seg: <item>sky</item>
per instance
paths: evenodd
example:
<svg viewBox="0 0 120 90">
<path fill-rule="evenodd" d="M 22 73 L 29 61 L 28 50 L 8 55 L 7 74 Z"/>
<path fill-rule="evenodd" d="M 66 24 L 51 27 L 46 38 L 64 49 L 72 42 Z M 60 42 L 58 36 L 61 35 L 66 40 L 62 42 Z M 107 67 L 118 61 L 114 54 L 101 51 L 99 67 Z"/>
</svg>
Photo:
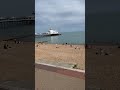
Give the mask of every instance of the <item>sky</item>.
<svg viewBox="0 0 120 90">
<path fill-rule="evenodd" d="M 23 16 L 31 16 L 33 11 L 35 10 L 35 0 L 0 0 L 0 16 L 9 16 L 7 17 L 16 16 L 16 17 Z"/>
<path fill-rule="evenodd" d="M 120 0 L 86 0 L 85 7 L 86 7 L 86 11 L 84 12 L 92 14 L 101 13 L 113 13 L 120 12 L 120 6 L 119 8 L 120 4 Z"/>
<path fill-rule="evenodd" d="M 86 12 L 89 13 L 103 13 L 116 12 L 120 12 L 120 8 L 119 6 L 120 0 L 86 0 L 86 4 L 85 5 L 85 0 L 0 0 L 0 16 L 27 16 L 32 15 L 32 12 L 35 11 L 36 19 L 36 32 L 42 32 L 46 31 L 51 27 L 56 29 L 59 31 L 78 31 L 83 30 L 85 29 L 85 6 L 87 11 Z"/>
<path fill-rule="evenodd" d="M 36 22 L 35 27 L 35 32 L 39 33 L 48 31 L 49 28 L 52 28 L 60 32 L 64 32 L 79 31 L 84 31 L 85 29 L 85 0 L 35 0 L 35 24 Z"/>
</svg>

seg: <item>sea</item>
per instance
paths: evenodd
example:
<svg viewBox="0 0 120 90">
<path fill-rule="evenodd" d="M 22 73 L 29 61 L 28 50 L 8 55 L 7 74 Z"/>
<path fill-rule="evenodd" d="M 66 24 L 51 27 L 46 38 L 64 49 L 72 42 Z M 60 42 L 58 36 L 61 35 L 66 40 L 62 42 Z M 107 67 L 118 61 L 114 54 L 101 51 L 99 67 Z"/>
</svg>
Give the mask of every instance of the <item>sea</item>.
<svg viewBox="0 0 120 90">
<path fill-rule="evenodd" d="M 63 35 L 55 36 L 39 37 L 35 37 L 35 42 L 46 42 L 50 44 L 67 44 L 65 43 L 70 44 L 76 45 L 81 44 L 85 44 L 85 31 L 77 31 L 73 32 L 64 32 L 60 33 Z"/>
<path fill-rule="evenodd" d="M 8 39 L 20 37 L 29 35 L 33 35 L 35 32 L 34 25 L 27 25 L 25 26 L 26 25 L 22 26 L 10 27 L 2 29 L 0 27 L 0 40 L 7 40 Z M 30 37 L 20 38 L 17 40 L 26 41 L 30 41 L 34 42 L 35 40 L 34 41 L 34 36 L 28 36 Z"/>
<path fill-rule="evenodd" d="M 66 43 L 71 44 L 84 44 L 85 42 L 85 31 L 78 31 L 74 32 L 59 32 L 63 35 L 56 36 L 42 37 L 35 37 L 35 38 L 32 36 L 33 37 L 21 38 L 18 40 L 27 41 L 25 40 L 29 41 L 42 42 L 46 42 L 52 44 L 62 44 Z M 34 26 L 29 26 L 30 25 L 26 26 L 21 26 L 23 27 L 19 26 L 12 28 L 14 27 L 12 27 L 1 29 L 0 27 L 0 40 L 6 40 L 11 38 L 22 37 L 20 36 L 30 35 L 34 33 L 35 33 L 34 30 Z"/>
<path fill-rule="evenodd" d="M 88 32 L 86 32 L 86 36 L 87 38 L 85 42 L 85 38 L 85 31 L 68 32 L 59 32 L 63 35 L 57 36 L 41 37 L 34 37 L 35 31 L 35 27 L 34 25 L 30 26 L 32 25 L 28 26 L 30 25 L 26 26 L 27 25 L 23 26 L 18 26 L 13 28 L 13 27 L 6 28 L 2 29 L 0 27 L 0 41 L 2 40 L 6 40 L 10 38 L 15 38 L 20 36 L 20 37 L 22 36 L 34 34 L 32 35 L 34 36 L 30 37 L 18 39 L 24 41 L 40 42 L 44 42 L 44 41 L 51 44 L 62 44 L 66 43 L 71 44 L 84 44 L 86 43 L 84 42 L 97 43 L 98 42 L 103 43 L 105 42 L 110 43 L 119 43 L 120 45 L 120 39 L 118 38 L 119 34 L 120 33 L 116 34 L 115 34 L 111 31 L 110 31 L 108 36 L 107 33 L 108 32 L 102 32 L 105 33 L 107 34 L 101 34 L 103 33 L 99 31 L 97 33 L 91 32 L 90 33 L 90 30 L 88 35 Z M 91 36 L 87 36 L 89 35 L 90 35 Z M 105 36 L 107 35 L 108 37 Z"/>
</svg>

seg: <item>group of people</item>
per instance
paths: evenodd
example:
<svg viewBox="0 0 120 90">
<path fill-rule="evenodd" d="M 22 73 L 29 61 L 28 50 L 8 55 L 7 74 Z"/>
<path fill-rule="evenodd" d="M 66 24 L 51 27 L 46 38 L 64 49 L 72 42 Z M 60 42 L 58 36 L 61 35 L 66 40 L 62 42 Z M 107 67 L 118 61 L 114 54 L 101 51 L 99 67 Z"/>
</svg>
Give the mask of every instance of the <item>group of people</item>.
<svg viewBox="0 0 120 90">
<path fill-rule="evenodd" d="M 3 46 L 4 49 L 12 48 L 9 44 L 9 40 L 5 42 Z M 21 42 L 15 39 L 15 40 L 12 41 L 16 44 L 20 44 Z"/>
<path fill-rule="evenodd" d="M 110 55 L 111 54 L 110 51 L 109 51 L 104 48 L 97 47 L 93 45 L 87 45 L 86 43 L 85 48 L 88 49 L 95 49 L 96 51 L 96 53 L 94 54 L 99 55 Z"/>
<path fill-rule="evenodd" d="M 96 51 L 96 55 L 110 55 L 110 52 L 106 51 L 105 49 L 99 48 L 97 52 Z"/>
<path fill-rule="evenodd" d="M 9 45 L 5 43 L 4 45 L 4 49 L 12 48 L 10 47 L 9 46 Z"/>
<path fill-rule="evenodd" d="M 79 49 L 80 51 L 80 47 L 74 47 L 74 45 L 66 43 L 61 44 L 64 45 L 68 45 L 72 48 L 73 47 L 75 49 Z"/>
</svg>

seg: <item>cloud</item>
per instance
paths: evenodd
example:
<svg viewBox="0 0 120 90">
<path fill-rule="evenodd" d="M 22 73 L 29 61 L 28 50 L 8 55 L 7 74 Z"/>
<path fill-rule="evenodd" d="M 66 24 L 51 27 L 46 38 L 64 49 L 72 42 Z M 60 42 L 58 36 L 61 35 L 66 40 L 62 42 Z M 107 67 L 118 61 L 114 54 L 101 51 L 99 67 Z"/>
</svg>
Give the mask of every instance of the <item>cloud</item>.
<svg viewBox="0 0 120 90">
<path fill-rule="evenodd" d="M 81 26 L 82 26 L 83 29 L 85 22 L 85 0 L 36 0 L 35 5 L 36 21 L 36 27 L 38 27 L 38 29 L 41 25 L 41 28 L 45 28 L 45 29 L 49 27 L 49 26 L 53 26 L 54 29 L 54 27 L 61 28 L 65 27 L 66 28 L 70 26 L 68 25 L 74 26 L 72 27 L 77 26 L 78 29 L 78 31 Z"/>
</svg>

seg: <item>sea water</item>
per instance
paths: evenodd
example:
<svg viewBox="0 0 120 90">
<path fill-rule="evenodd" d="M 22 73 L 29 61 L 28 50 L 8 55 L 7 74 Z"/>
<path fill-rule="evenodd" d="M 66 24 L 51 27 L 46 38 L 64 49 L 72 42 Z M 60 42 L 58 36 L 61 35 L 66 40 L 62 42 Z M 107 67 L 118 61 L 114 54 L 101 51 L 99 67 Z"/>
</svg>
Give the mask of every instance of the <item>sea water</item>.
<svg viewBox="0 0 120 90">
<path fill-rule="evenodd" d="M 13 38 L 22 37 L 23 36 L 34 35 L 35 30 L 34 29 L 34 25 L 25 25 L 21 26 L 11 27 L 1 29 L 0 27 L 0 40 L 5 40 Z M 34 41 L 34 36 L 30 36 L 30 37 L 23 38 L 19 38 L 19 40 L 21 40 L 24 41 L 22 40 L 29 41 L 33 41 L 34 43 L 35 39 Z"/>
<path fill-rule="evenodd" d="M 64 32 L 60 33 L 63 35 L 55 36 L 39 37 L 36 37 L 35 40 L 37 42 L 46 42 L 52 44 L 66 44 L 64 43 L 71 44 L 85 44 L 85 32 L 83 31 L 79 31 L 75 32 Z"/>
</svg>

